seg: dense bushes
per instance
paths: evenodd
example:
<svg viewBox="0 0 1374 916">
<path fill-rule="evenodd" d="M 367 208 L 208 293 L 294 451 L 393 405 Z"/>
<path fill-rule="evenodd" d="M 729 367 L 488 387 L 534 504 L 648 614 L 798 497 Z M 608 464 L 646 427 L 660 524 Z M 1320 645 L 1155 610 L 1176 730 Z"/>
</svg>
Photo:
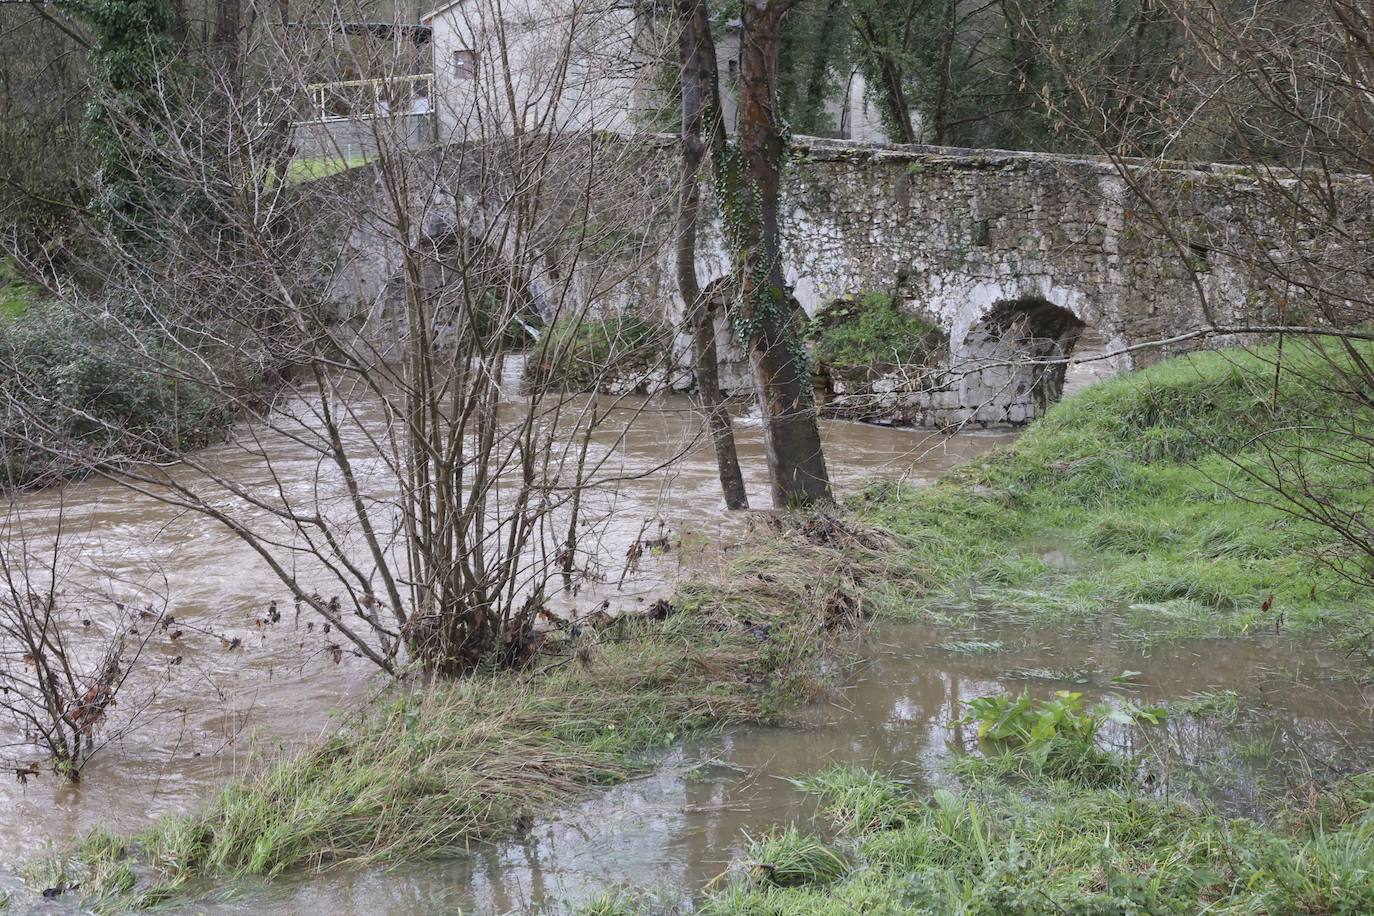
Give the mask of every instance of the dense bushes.
<svg viewBox="0 0 1374 916">
<path fill-rule="evenodd" d="M 7 375 L 5 396 L 0 408 L 0 486 L 10 487 L 42 484 L 121 456 L 187 449 L 206 443 L 233 418 L 204 387 L 180 376 L 178 368 L 185 360 L 181 350 L 155 328 L 133 332 L 55 303 L 35 304 L 24 319 L 0 323 L 0 357 Z"/>
<path fill-rule="evenodd" d="M 854 298 L 839 299 L 821 310 L 808 326 L 808 337 L 812 343 L 816 363 L 844 374 L 878 372 L 904 365 L 923 365 L 944 343 L 942 331 L 929 322 L 901 311 L 888 293 L 874 292 Z"/>
</svg>

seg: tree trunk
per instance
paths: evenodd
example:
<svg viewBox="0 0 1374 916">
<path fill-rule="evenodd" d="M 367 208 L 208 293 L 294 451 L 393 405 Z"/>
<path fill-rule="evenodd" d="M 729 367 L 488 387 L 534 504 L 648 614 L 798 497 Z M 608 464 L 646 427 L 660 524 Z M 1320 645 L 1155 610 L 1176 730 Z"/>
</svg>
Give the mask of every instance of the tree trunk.
<svg viewBox="0 0 1374 916">
<path fill-rule="evenodd" d="M 816 44 L 805 89 L 805 115 L 807 128 L 814 129 L 823 121 L 831 60 L 835 53 L 834 35 L 840 19 L 843 0 L 829 0 L 821 28 L 819 39 Z"/>
<path fill-rule="evenodd" d="M 219 63 L 223 67 L 226 83 L 236 91 L 240 88 L 239 80 L 241 59 L 240 36 L 241 17 L 242 11 L 241 0 L 218 0 L 213 41 L 220 58 Z"/>
<path fill-rule="evenodd" d="M 949 105 L 950 84 L 953 76 L 951 70 L 953 49 L 957 27 L 956 8 L 956 0 L 945 0 L 943 31 L 939 55 L 937 80 L 932 114 L 933 128 L 932 142 L 938 145 L 948 143 Z"/>
<path fill-rule="evenodd" d="M 776 107 L 777 54 L 782 18 L 791 4 L 785 0 L 745 0 L 741 4 L 740 172 L 731 191 L 734 222 L 742 269 L 738 327 L 745 332 L 762 411 L 765 452 L 770 473 L 774 506 L 779 508 L 831 501 L 831 493 L 820 439 L 808 360 L 796 326 L 798 307 L 786 287 L 781 266 L 779 213 L 780 165 L 785 148 Z"/>
<path fill-rule="evenodd" d="M 677 280 L 686 316 L 693 331 L 693 367 L 698 390 L 712 436 L 723 494 L 728 509 L 744 509 L 748 507 L 731 421 L 720 389 L 712 303 L 701 289 L 696 270 L 696 243 L 700 202 L 700 171 L 708 140 L 712 149 L 723 152 L 724 128 L 719 102 L 716 56 L 705 0 L 679 0 L 680 39 L 679 44 L 682 73 L 682 135 L 683 167 L 680 186 L 676 246 Z M 718 166 L 720 156 L 712 156 Z"/>
<path fill-rule="evenodd" d="M 903 68 L 895 56 L 883 47 L 882 31 L 868 14 L 858 16 L 857 31 L 870 63 L 866 69 L 877 78 L 879 101 L 892 142 L 905 144 L 916 143 L 916 138 L 905 93 Z"/>
</svg>

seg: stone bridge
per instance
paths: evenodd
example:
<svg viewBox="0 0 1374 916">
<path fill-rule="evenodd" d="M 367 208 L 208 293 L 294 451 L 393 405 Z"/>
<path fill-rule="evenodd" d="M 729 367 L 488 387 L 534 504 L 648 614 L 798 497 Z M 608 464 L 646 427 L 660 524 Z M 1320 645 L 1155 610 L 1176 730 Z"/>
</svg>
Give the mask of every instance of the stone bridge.
<svg viewBox="0 0 1374 916">
<path fill-rule="evenodd" d="M 950 345 L 940 364 L 913 380 L 908 371 L 877 380 L 883 413 L 926 426 L 968 421 L 1017 424 L 1038 416 L 1061 392 L 1066 360 L 1085 331 L 1095 338 L 1115 370 L 1158 357 L 1161 349 L 1130 350 L 1205 325 L 1204 300 L 1216 322 L 1233 323 L 1263 308 L 1259 282 L 1212 252 L 1236 244 L 1233 221 L 1251 208 L 1253 193 L 1229 166 L 1190 167 L 1153 173 L 1150 198 L 1167 201 L 1171 223 L 1183 236 L 1170 240 L 1156 230 L 1144 202 L 1109 161 L 1032 153 L 887 146 L 803 139 L 795 145 L 784 183 L 784 275 L 809 315 L 841 297 L 878 290 L 945 330 Z M 720 248 L 705 247 L 698 270 L 705 279 L 726 275 L 728 262 Z M 860 416 L 871 398 L 849 391 Z"/>
<path fill-rule="evenodd" d="M 842 297 L 879 290 L 944 330 L 950 344 L 913 382 L 908 372 L 877 380 L 874 389 L 903 420 L 929 426 L 960 422 L 1021 423 L 1038 416 L 1060 394 L 1066 360 L 1085 331 L 1102 344 L 1114 369 L 1131 368 L 1166 351 L 1147 345 L 1210 325 L 1265 320 L 1274 300 L 1262 275 L 1226 253 L 1265 244 L 1267 227 L 1256 211 L 1257 189 L 1239 168 L 1218 165 L 1138 166 L 1126 177 L 1109 161 L 1048 154 L 887 145 L 795 138 L 786 170 L 783 195 L 784 269 L 795 296 L 810 315 Z M 588 280 L 578 293 L 600 309 L 635 308 L 671 322 L 681 314 L 674 279 L 670 208 L 661 206 L 640 224 L 635 249 L 652 252 L 630 275 L 609 287 Z M 670 200 L 678 160 L 673 142 L 662 139 L 639 162 L 638 185 Z M 699 274 L 703 283 L 729 278 L 729 261 L 716 220 L 710 220 L 699 243 Z M 689 384 L 687 334 L 678 333 L 676 367 L 657 384 L 680 388 Z M 366 255 L 374 281 L 387 275 L 388 258 Z M 724 377 L 738 391 L 749 383 L 738 362 Z M 732 350 L 729 329 L 719 328 L 727 357 Z M 378 282 L 368 281 L 358 293 L 377 296 Z"/>
</svg>

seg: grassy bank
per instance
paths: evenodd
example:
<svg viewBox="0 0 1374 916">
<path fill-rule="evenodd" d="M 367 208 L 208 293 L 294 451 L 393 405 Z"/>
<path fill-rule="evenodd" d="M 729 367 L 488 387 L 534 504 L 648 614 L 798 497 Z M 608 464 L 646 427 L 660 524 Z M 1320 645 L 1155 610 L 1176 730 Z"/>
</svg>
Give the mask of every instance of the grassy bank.
<svg viewBox="0 0 1374 916">
<path fill-rule="evenodd" d="M 1138 792 L 1088 788 L 1074 782 L 1044 779 L 1012 785 L 993 779 L 972 780 L 958 791 L 938 790 L 923 798 L 880 774 L 838 770 L 813 781 L 822 815 L 835 821 L 840 837 L 827 841 L 792 828 L 760 836 L 698 912 L 720 916 L 820 916 L 824 914 L 1011 913 L 1027 914 L 1238 913 L 1367 913 L 1374 902 L 1374 782 L 1367 777 L 1350 780 L 1266 826 L 1247 819 L 1224 819 L 1202 808 L 1150 798 Z M 643 912 L 642 904 L 625 899 L 622 912 Z"/>
<path fill-rule="evenodd" d="M 919 572 L 932 588 L 914 611 L 949 624 L 987 613 L 1042 625 L 1064 625 L 1107 612 L 1119 617 L 1125 631 L 1150 638 L 1236 634 L 1258 629 L 1331 627 L 1351 633 L 1369 620 L 1365 588 L 1335 571 L 1329 561 L 1351 554 L 1331 532 L 1281 510 L 1271 493 L 1246 477 L 1247 468 L 1263 472 L 1274 451 L 1303 449 L 1302 472 L 1343 505 L 1357 509 L 1374 499 L 1368 448 L 1342 434 L 1304 428 L 1325 394 L 1312 388 L 1311 379 L 1324 371 L 1298 349 L 1286 357 L 1295 368 L 1305 363 L 1308 379 L 1285 373 L 1276 393 L 1270 355 L 1225 351 L 1184 357 L 1106 381 L 1056 406 L 1010 447 L 959 468 L 935 487 L 878 486 L 851 506 L 853 519 L 898 535 L 904 544 L 902 566 Z"/>
<path fill-rule="evenodd" d="M 24 317 L 38 293 L 38 287 L 18 275 L 12 262 L 7 259 L 0 259 L 0 319 L 16 319 Z"/>
<path fill-rule="evenodd" d="M 866 378 L 902 366 L 920 365 L 944 344 L 941 331 L 928 321 L 902 311 L 887 292 L 871 292 L 849 299 L 840 299 L 827 306 L 807 325 L 807 336 L 817 363 L 829 371 L 842 375 Z"/>
<path fill-rule="evenodd" d="M 550 637 L 533 669 L 519 674 L 494 673 L 430 687 L 396 688 L 364 715 L 318 746 L 264 767 L 258 775 L 230 785 L 192 815 L 166 818 L 137 837 L 94 835 L 75 851 L 35 865 L 28 879 L 34 889 L 75 886 L 88 904 L 107 911 L 196 896 L 229 877 L 277 874 L 287 869 L 398 861 L 462 852 L 474 841 L 516 834 L 553 806 L 593 787 L 609 785 L 644 772 L 656 762 L 654 752 L 689 734 L 734 724 L 778 721 L 822 687 L 835 668 L 823 661 L 843 656 L 866 610 L 861 584 L 880 569 L 880 545 L 830 524 L 805 522 L 796 528 L 766 533 L 759 544 L 716 577 L 685 586 L 667 619 L 627 617 L 598 631 Z"/>
</svg>

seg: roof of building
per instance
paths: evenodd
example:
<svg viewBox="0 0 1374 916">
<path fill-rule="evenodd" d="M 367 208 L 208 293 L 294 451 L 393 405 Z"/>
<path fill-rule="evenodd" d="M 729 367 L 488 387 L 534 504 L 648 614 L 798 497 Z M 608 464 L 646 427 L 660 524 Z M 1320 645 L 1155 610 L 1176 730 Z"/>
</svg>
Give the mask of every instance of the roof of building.
<svg viewBox="0 0 1374 916">
<path fill-rule="evenodd" d="M 427 22 L 436 16 L 448 10 L 465 2 L 465 0 L 449 0 L 449 2 L 444 3 L 428 12 L 420 16 L 421 22 Z"/>
</svg>

